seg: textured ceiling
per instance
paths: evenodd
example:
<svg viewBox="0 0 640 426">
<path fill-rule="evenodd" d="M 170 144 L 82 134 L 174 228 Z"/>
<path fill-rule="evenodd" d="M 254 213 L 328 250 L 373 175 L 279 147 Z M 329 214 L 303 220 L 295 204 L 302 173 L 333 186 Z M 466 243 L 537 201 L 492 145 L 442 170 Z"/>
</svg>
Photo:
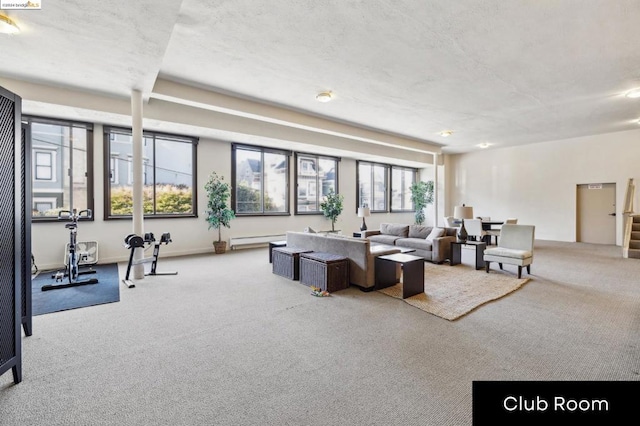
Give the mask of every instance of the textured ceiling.
<svg viewBox="0 0 640 426">
<path fill-rule="evenodd" d="M 77 1 L 44 2 L 42 11 L 5 11 L 24 29 L 19 36 L 0 35 L 0 77 L 84 90 L 118 98 L 128 98 L 133 88 L 141 90 L 146 99 L 153 98 L 158 79 L 181 83 L 266 104 L 443 146 L 443 152 L 467 152 L 484 142 L 500 147 L 635 129 L 639 128 L 640 99 L 627 99 L 621 94 L 640 85 L 640 1 L 563 0 L 559 1 L 331 0 L 287 0 L 151 1 L 107 0 L 93 2 Z M 327 90 L 336 94 L 333 102 L 319 103 L 314 99 L 317 92 Z M 454 131 L 448 139 L 438 135 L 441 130 Z"/>
</svg>

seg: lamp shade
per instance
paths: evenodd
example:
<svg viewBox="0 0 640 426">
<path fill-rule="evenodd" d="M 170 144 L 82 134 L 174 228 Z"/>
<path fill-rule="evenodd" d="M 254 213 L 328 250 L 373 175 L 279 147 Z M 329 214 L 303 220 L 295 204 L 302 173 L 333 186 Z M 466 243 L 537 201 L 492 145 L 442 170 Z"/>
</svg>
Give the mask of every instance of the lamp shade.
<svg viewBox="0 0 640 426">
<path fill-rule="evenodd" d="M 473 219 L 473 207 L 463 205 L 461 206 L 455 206 L 454 209 L 454 218 L 459 219 Z"/>
<path fill-rule="evenodd" d="M 370 215 L 370 208 L 366 207 L 359 207 L 357 213 L 358 217 L 369 217 Z"/>
</svg>

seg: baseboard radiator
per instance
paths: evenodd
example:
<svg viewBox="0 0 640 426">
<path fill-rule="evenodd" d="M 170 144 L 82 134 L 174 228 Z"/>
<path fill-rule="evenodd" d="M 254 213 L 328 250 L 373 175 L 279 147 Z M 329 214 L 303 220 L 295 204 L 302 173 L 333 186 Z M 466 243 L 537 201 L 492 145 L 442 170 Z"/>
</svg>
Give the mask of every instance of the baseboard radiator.
<svg viewBox="0 0 640 426">
<path fill-rule="evenodd" d="M 230 238 L 230 248 L 233 250 L 244 247 L 244 248 L 253 247 L 264 245 L 274 241 L 286 240 L 286 235 L 282 234 L 278 235 L 251 236 L 241 237 L 234 237 Z"/>
</svg>

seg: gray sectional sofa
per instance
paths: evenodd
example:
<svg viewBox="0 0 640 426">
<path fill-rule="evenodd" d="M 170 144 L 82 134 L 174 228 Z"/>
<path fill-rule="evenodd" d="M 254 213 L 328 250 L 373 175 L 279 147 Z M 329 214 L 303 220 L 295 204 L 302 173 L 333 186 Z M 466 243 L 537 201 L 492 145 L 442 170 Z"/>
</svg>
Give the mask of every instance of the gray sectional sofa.
<svg viewBox="0 0 640 426">
<path fill-rule="evenodd" d="M 316 252 L 324 252 L 341 255 L 349 259 L 350 283 L 359 287 L 365 290 L 370 290 L 374 288 L 375 284 L 375 257 L 381 255 L 396 253 L 401 250 L 393 247 L 378 249 L 371 251 L 370 241 L 363 239 L 344 236 L 337 234 L 326 234 L 288 231 L 286 236 L 287 246 L 312 250 Z"/>
<path fill-rule="evenodd" d="M 429 261 L 436 263 L 441 263 L 450 259 L 451 253 L 451 242 L 456 241 L 456 236 L 457 228 L 436 228 L 438 230 L 434 234 L 442 233 L 441 236 L 430 235 L 435 227 L 428 226 L 387 223 L 382 223 L 379 230 L 367 230 L 362 233 L 362 237 L 367 239 L 372 242 L 386 244 L 416 250 L 410 254 L 422 257 Z"/>
</svg>

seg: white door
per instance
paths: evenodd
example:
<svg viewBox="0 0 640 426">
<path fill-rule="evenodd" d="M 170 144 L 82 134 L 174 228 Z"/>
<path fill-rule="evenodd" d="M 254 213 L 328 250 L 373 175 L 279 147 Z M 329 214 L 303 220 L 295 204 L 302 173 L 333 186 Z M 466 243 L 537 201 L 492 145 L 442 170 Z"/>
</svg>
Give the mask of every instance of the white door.
<svg viewBox="0 0 640 426">
<path fill-rule="evenodd" d="M 577 186 L 577 241 L 580 242 L 615 245 L 616 241 L 616 210 L 615 197 L 616 188 L 615 183 L 606 183 L 604 184 L 581 184 Z"/>
</svg>

